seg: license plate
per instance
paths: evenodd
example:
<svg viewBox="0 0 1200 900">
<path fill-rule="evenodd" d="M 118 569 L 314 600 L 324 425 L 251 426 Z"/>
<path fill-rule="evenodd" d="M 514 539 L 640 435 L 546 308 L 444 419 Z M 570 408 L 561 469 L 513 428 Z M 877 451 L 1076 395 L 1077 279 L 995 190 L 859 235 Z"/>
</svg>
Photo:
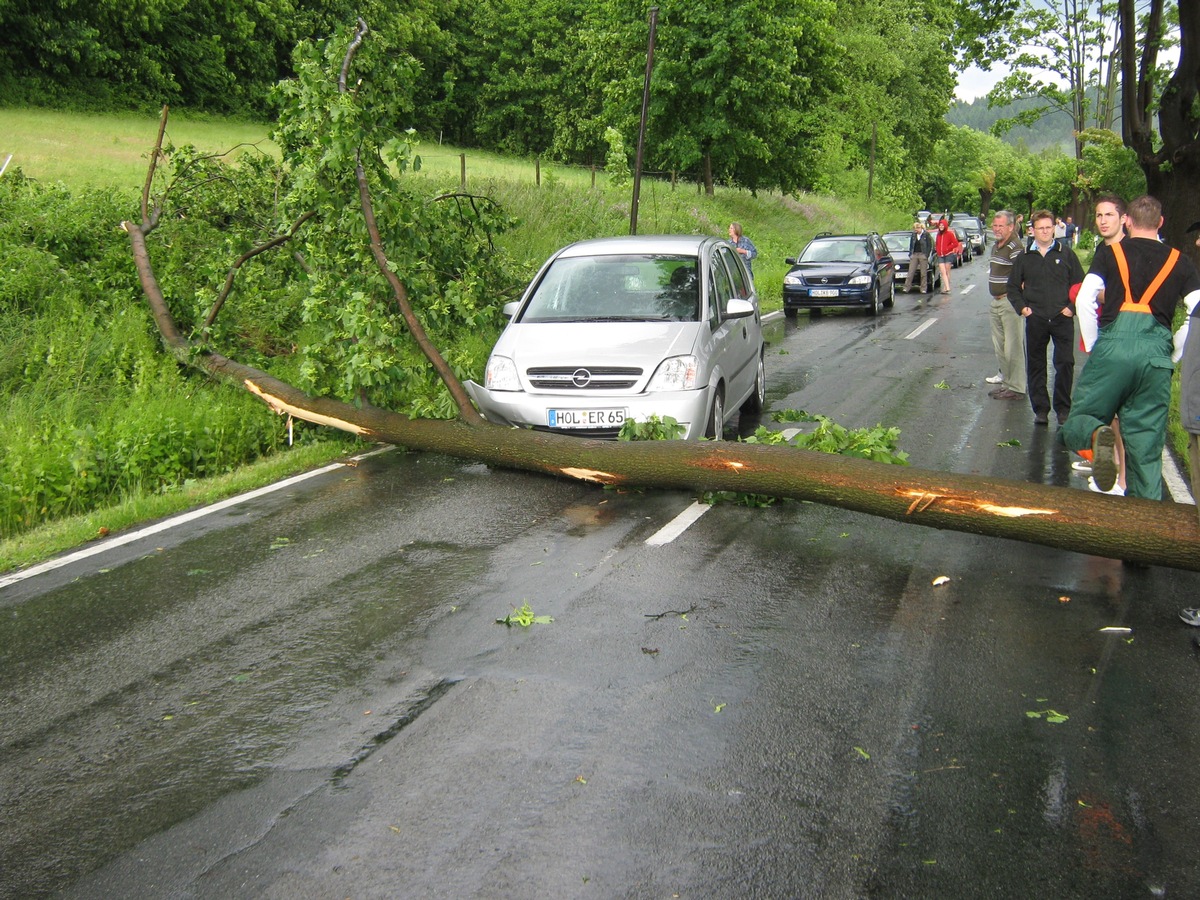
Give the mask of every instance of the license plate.
<svg viewBox="0 0 1200 900">
<path fill-rule="evenodd" d="M 548 409 L 548 425 L 552 428 L 563 428 L 580 429 L 620 427 L 627 417 L 627 410 L 623 408 L 611 409 Z"/>
<path fill-rule="evenodd" d="M 825 298 L 836 297 L 840 294 L 837 289 L 812 289 L 810 292 L 811 296 L 816 297 L 823 297 Z"/>
</svg>

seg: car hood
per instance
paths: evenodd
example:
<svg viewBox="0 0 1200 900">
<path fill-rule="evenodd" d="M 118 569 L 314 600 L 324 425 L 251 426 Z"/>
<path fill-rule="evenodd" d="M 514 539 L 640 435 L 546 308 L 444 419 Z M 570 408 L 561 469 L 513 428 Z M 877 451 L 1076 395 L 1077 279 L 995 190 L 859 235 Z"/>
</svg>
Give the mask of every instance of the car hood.
<svg viewBox="0 0 1200 900">
<path fill-rule="evenodd" d="M 651 373 L 664 358 L 692 353 L 701 328 L 708 328 L 705 322 L 620 322 L 614 323 L 580 322 L 576 323 L 518 323 L 504 330 L 492 353 L 510 357 L 522 372 L 532 367 L 559 366 L 638 366 Z"/>
<path fill-rule="evenodd" d="M 858 274 L 868 274 L 872 271 L 870 265 L 866 263 L 830 262 L 815 262 L 807 263 L 803 262 L 792 265 L 789 274 L 800 274 L 807 280 L 826 276 L 843 278 Z"/>
</svg>

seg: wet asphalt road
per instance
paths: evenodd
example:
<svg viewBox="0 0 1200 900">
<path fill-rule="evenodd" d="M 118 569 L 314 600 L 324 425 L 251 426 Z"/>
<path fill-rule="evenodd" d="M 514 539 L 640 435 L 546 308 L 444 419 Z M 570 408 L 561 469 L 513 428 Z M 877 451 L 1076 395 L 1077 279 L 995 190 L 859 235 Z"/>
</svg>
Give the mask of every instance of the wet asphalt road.
<svg viewBox="0 0 1200 900">
<path fill-rule="evenodd" d="M 671 543 L 646 543 L 694 500 L 679 492 L 621 493 L 431 456 L 392 452 L 0 591 L 0 895 L 100 897 L 1189 897 L 1200 891 L 1200 794 L 1192 774 L 1200 728 L 1193 714 L 1200 656 L 1174 611 L 1200 594 L 1198 576 L 886 521 L 810 504 L 713 507 Z M 1026 406 L 987 400 L 983 377 L 993 371 L 981 261 L 958 271 L 952 299 L 903 297 L 879 320 L 837 314 L 771 328 L 768 407 L 826 412 L 847 426 L 897 424 L 914 465 L 1083 487 Z M 555 621 L 522 629 L 495 624 L 523 602 Z"/>
</svg>

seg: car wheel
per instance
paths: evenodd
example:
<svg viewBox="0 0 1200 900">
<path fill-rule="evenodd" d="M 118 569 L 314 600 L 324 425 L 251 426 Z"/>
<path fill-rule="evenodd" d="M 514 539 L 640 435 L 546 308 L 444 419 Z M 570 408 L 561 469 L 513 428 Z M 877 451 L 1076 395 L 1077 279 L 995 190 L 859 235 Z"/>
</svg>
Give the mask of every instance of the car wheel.
<svg viewBox="0 0 1200 900">
<path fill-rule="evenodd" d="M 758 356 L 756 378 L 753 391 L 740 407 L 740 412 L 751 415 L 756 415 L 762 412 L 765 404 L 765 374 L 764 349 Z"/>
<path fill-rule="evenodd" d="M 795 320 L 797 317 L 797 309 L 793 308 L 785 307 L 783 311 L 786 318 L 790 320 Z"/>
<path fill-rule="evenodd" d="M 877 284 L 873 292 L 871 304 L 867 311 L 868 316 L 878 316 L 882 309 L 882 304 L 881 287 Z"/>
<path fill-rule="evenodd" d="M 710 440 L 718 441 L 723 440 L 724 418 L 724 409 L 723 388 L 719 385 L 715 391 L 708 425 L 704 436 Z"/>
<path fill-rule="evenodd" d="M 894 306 L 895 298 L 895 282 L 893 278 L 891 283 L 888 296 L 884 303 L 885 307 L 891 308 Z"/>
</svg>

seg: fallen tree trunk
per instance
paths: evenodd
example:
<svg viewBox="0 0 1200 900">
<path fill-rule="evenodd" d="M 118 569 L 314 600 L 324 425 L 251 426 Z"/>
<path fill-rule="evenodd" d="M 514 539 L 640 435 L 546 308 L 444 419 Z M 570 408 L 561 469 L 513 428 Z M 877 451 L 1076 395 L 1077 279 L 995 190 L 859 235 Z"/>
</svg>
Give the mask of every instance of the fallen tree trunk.
<svg viewBox="0 0 1200 900">
<path fill-rule="evenodd" d="M 214 353 L 196 352 L 174 326 L 151 270 L 141 229 L 126 222 L 144 291 L 165 342 L 177 358 L 216 377 L 240 383 L 278 413 L 357 434 L 364 438 L 501 466 L 608 485 L 744 492 L 810 501 L 925 526 L 1003 538 L 1130 561 L 1200 571 L 1200 530 L 1194 508 L 1021 482 L 883 464 L 787 447 L 721 442 L 605 442 L 453 420 L 412 419 L 391 411 L 314 397 L 263 372 Z"/>
<path fill-rule="evenodd" d="M 997 537 L 1136 562 L 1200 571 L 1200 533 L 1194 508 L 1041 485 L 883 464 L 793 448 L 725 442 L 604 442 L 491 426 L 470 426 L 460 421 L 411 420 L 380 409 L 354 416 L 364 436 L 417 449 L 474 459 L 494 465 L 613 485 L 756 493 L 820 503 L 914 524 Z M 254 391 L 276 409 L 282 399 Z M 285 411 L 299 416 L 300 410 L 290 405 Z"/>
</svg>

